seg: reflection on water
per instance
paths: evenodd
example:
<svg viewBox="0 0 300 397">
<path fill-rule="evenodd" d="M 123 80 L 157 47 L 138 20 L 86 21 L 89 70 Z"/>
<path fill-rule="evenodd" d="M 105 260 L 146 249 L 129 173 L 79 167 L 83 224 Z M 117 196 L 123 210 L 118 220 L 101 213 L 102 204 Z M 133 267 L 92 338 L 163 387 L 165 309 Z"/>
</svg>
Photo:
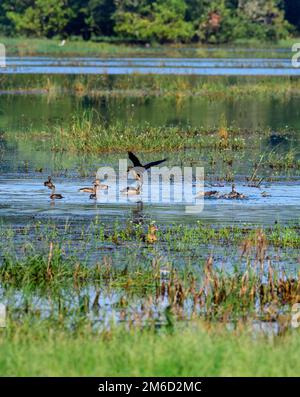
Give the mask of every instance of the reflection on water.
<svg viewBox="0 0 300 397">
<path fill-rule="evenodd" d="M 234 126 L 244 129 L 270 128 L 275 130 L 282 129 L 287 126 L 294 129 L 300 129 L 300 96 L 293 96 L 282 99 L 268 96 L 229 98 L 217 98 L 213 99 L 197 97 L 175 99 L 170 97 L 124 98 L 93 98 L 88 96 L 58 95 L 54 97 L 43 95 L 35 95 L 1 94 L 0 99 L 0 129 L 20 129 L 24 131 L 28 128 L 44 129 L 54 123 L 67 123 L 75 114 L 79 115 L 86 111 L 94 110 L 108 123 L 117 121 L 138 125 L 148 123 L 155 126 L 190 125 L 209 129 L 220 125 L 225 119 L 228 126 Z"/>
</svg>

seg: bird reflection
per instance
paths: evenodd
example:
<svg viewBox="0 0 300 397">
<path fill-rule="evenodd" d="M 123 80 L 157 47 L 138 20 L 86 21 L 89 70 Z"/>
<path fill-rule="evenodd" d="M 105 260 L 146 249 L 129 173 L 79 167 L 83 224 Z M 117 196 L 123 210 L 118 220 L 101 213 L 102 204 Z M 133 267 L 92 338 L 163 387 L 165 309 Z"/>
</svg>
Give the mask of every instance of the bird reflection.
<svg viewBox="0 0 300 397">
<path fill-rule="evenodd" d="M 145 215 L 143 211 L 143 203 L 142 201 L 138 201 L 136 207 L 135 206 L 132 210 L 132 222 L 135 224 L 144 224 L 145 220 Z"/>
</svg>

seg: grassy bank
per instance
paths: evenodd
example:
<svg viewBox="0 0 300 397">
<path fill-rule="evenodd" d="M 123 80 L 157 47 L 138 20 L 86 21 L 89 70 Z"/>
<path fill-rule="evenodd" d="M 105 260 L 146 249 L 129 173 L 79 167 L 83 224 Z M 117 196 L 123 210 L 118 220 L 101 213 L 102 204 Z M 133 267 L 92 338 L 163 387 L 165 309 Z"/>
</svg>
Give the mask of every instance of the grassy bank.
<svg viewBox="0 0 300 397">
<path fill-rule="evenodd" d="M 93 333 L 91 329 L 83 328 L 74 335 L 58 330 L 48 329 L 47 324 L 37 323 L 33 326 L 28 323 L 15 328 L 10 324 L 6 330 L 0 330 L 0 371 L 2 376 L 299 376 L 300 372 L 299 358 L 300 350 L 299 333 L 295 331 L 279 340 L 259 336 L 254 339 L 251 334 L 235 332 L 209 330 L 207 326 L 196 322 L 184 327 L 180 327 L 172 332 L 157 332 L 149 330 L 128 332 L 122 329 L 113 329 L 100 335 Z"/>
<path fill-rule="evenodd" d="M 263 43 L 256 40 L 242 41 L 224 46 L 208 46 L 196 44 L 191 47 L 191 45 L 152 45 L 148 47 L 141 45 L 118 43 L 111 43 L 100 41 L 67 40 L 64 46 L 59 45 L 62 40 L 56 39 L 45 39 L 18 37 L 19 38 L 4 37 L 0 37 L 0 42 L 6 46 L 7 55 L 12 56 L 16 55 L 23 56 L 34 56 L 38 55 L 43 56 L 92 56 L 109 57 L 132 56 L 165 56 L 174 57 L 191 55 L 197 57 L 248 57 L 259 58 L 264 57 L 268 58 L 279 57 L 287 57 L 286 53 L 276 52 L 276 48 L 283 48 L 290 49 L 294 43 L 300 41 L 296 37 L 276 43 Z M 268 49 L 263 51 L 260 49 Z"/>
</svg>

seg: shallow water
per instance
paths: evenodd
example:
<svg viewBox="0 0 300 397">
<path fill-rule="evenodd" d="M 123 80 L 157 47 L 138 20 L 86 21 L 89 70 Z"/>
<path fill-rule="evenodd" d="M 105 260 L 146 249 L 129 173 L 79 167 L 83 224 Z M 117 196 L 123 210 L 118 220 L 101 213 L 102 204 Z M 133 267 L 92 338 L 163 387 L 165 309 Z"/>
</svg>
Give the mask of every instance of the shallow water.
<svg viewBox="0 0 300 397">
<path fill-rule="evenodd" d="M 291 63 L 291 59 L 273 59 L 229 58 L 212 59 L 208 58 L 113 58 L 109 59 L 93 58 L 77 58 L 23 57 L 8 57 L 6 61 L 6 67 L 0 69 L 0 73 L 7 74 L 98 74 L 118 75 L 135 74 L 202 75 L 223 76 L 221 75 L 247 76 L 300 76 L 300 68 L 294 68 Z"/>
<path fill-rule="evenodd" d="M 143 192 L 139 195 L 128 198 L 124 196 L 120 196 L 120 202 L 115 202 L 112 195 L 101 192 L 97 200 L 89 200 L 89 194 L 79 193 L 78 189 L 83 186 L 91 186 L 91 180 L 79 178 L 55 178 L 58 193 L 62 193 L 65 199 L 53 201 L 49 197 L 50 191 L 42 185 L 43 177 L 20 179 L 3 176 L 0 179 L 1 186 L 0 195 L 0 217 L 7 220 L 17 217 L 19 222 L 25 224 L 32 219 L 41 220 L 49 218 L 55 219 L 63 223 L 68 219 L 76 219 L 80 222 L 89 222 L 97 215 L 102 222 L 110 222 L 116 219 L 125 220 L 130 218 L 138 220 L 146 216 L 162 223 L 176 222 L 185 223 L 193 223 L 199 220 L 213 223 L 230 224 L 237 223 L 272 224 L 276 221 L 283 223 L 294 221 L 300 212 L 300 181 L 263 184 L 261 189 L 248 187 L 241 182 L 236 184 L 237 190 L 248 197 L 244 200 L 204 199 L 204 210 L 192 214 L 186 212 L 186 205 L 194 205 L 200 202 L 190 197 L 185 201 L 179 202 L 172 197 L 161 202 L 158 197 L 153 195 L 149 197 Z M 228 183 L 227 186 L 217 188 L 221 194 L 227 193 L 232 189 Z M 262 191 L 267 191 L 271 197 L 262 197 Z M 163 193 L 166 186 L 155 186 Z M 156 187 L 152 186 L 152 193 Z"/>
<path fill-rule="evenodd" d="M 172 264 L 177 268 L 189 266 L 201 267 L 209 255 L 213 254 L 215 268 L 223 268 L 230 272 L 236 266 L 245 271 L 246 262 L 237 246 L 218 243 L 197 244 L 193 242 L 182 251 L 173 240 L 169 247 L 160 242 L 151 247 L 136 241 L 119 245 L 107 240 L 100 242 L 88 228 L 92 221 L 102 223 L 108 228 L 113 228 L 115 221 L 124 226 L 129 220 L 146 228 L 153 219 L 162 230 L 167 225 L 180 223 L 193 226 L 199 221 L 215 226 L 234 225 L 249 227 L 260 225 L 273 225 L 275 221 L 284 224 L 300 220 L 300 175 L 294 170 L 278 172 L 271 182 L 267 177 L 258 188 L 247 186 L 245 177 L 251 175 L 253 165 L 265 151 L 276 150 L 284 155 L 292 148 L 299 159 L 300 97 L 291 94 L 281 98 L 270 95 L 231 98 L 217 97 L 213 99 L 197 97 L 184 98 L 148 97 L 93 97 L 86 94 L 79 96 L 68 94 L 46 94 L 42 91 L 11 90 L 1 84 L 0 89 L 0 224 L 2 235 L 0 243 L 0 261 L 8 251 L 19 257 L 41 254 L 49 256 L 49 240 L 60 245 L 63 253 L 95 265 L 109 256 L 113 265 L 121 268 L 139 263 L 150 264 L 152 259 L 159 258 L 163 267 Z M 75 114 L 81 118 L 85 112 L 95 112 L 108 124 L 117 122 L 139 126 L 147 123 L 156 126 L 189 126 L 210 129 L 225 125 L 252 131 L 269 129 L 275 132 L 273 138 L 262 138 L 259 146 L 253 149 L 250 135 L 243 158 L 237 152 L 234 162 L 236 189 L 248 197 L 244 200 L 205 199 L 203 211 L 191 214 L 186 212 L 186 205 L 195 204 L 194 196 L 199 189 L 194 186 L 187 202 L 167 199 L 163 203 L 158 196 L 166 191 L 166 186 L 151 185 L 157 194 L 149 197 L 144 190 L 130 201 L 111 202 L 111 190 L 101 193 L 97 200 L 91 200 L 87 194 L 77 192 L 80 187 L 91 185 L 99 166 L 111 166 L 116 168 L 119 158 L 126 158 L 126 154 L 80 155 L 50 152 L 47 141 L 26 139 L 28 131 L 49 131 L 53 125 L 67 125 Z M 290 59 L 165 59 L 161 58 L 109 59 L 83 58 L 53 59 L 43 57 L 29 58 L 8 58 L 8 69 L 0 69 L 0 73 L 16 74 L 63 73 L 62 80 L 73 79 L 66 74 L 93 73 L 118 74 L 139 73 L 213 75 L 300 75 L 300 69 L 291 69 Z M 143 316 L 141 307 L 145 305 L 145 296 L 126 296 L 126 291 L 117 288 L 107 289 L 102 286 L 89 285 L 80 291 L 74 289 L 61 291 L 63 301 L 72 320 L 72 308 L 80 306 L 80 301 L 87 297 L 92 302 L 99 291 L 100 310 L 92 315 L 97 325 L 108 326 L 110 320 L 129 321 L 139 313 Z M 168 157 L 167 166 L 192 165 L 204 166 L 207 171 L 205 190 L 219 190 L 221 195 L 231 190 L 230 182 L 216 187 L 216 176 L 208 166 L 207 151 L 187 149 L 172 153 L 138 153 L 143 162 Z M 298 270 L 298 252 L 294 249 L 269 247 L 268 257 L 275 269 L 295 275 Z M 20 307 L 21 317 L 27 302 L 25 291 L 10 292 L 0 285 L 0 299 L 10 307 Z M 167 297 L 161 297 L 150 308 L 158 325 L 165 321 L 164 310 L 168 304 Z M 50 314 L 48 298 L 32 294 L 31 299 L 32 307 L 41 311 L 42 318 Z M 58 192 L 65 197 L 61 200 L 50 200 L 50 190 L 42 185 L 48 175 L 52 175 Z M 49 224 L 56 224 L 58 231 L 51 234 L 51 228 L 37 229 L 23 227 L 29 225 Z M 119 304 L 124 295 L 131 301 L 125 318 Z M 282 138 L 279 132 L 284 129 L 295 130 L 288 138 Z M 185 315 L 191 315 L 191 301 L 187 301 L 184 308 Z M 57 316 L 60 302 L 52 307 L 52 315 Z M 114 75 L 109 79 L 110 91 L 114 92 Z M 173 187 L 175 192 L 181 188 L 178 182 Z M 44 240 L 38 233 L 49 233 Z M 224 163 L 216 172 L 223 172 Z M 262 191 L 268 192 L 268 197 L 263 197 Z M 273 176 L 271 171 L 265 176 Z"/>
<path fill-rule="evenodd" d="M 209 129 L 222 125 L 225 121 L 228 126 L 234 126 L 238 128 L 255 130 L 262 128 L 278 130 L 287 128 L 300 129 L 300 97 L 296 95 L 284 98 L 268 96 L 241 96 L 237 98 L 232 97 L 228 98 L 218 97 L 212 99 L 204 97 L 194 97 L 177 99 L 173 97 L 154 97 L 138 98 L 129 96 L 116 98 L 110 97 L 92 97 L 88 95 L 78 96 L 68 94 L 51 96 L 39 91 L 31 94 L 26 92 L 4 92 L 0 90 L 0 130 L 26 131 L 26 129 L 44 129 L 54 124 L 62 125 L 68 123 L 75 115 L 80 116 L 85 112 L 95 112 L 107 123 L 112 123 L 116 121 L 137 125 L 143 125 L 147 123 L 154 126 L 190 126 Z M 111 92 L 114 92 L 114 81 L 111 81 Z"/>
<path fill-rule="evenodd" d="M 147 197 L 139 197 L 135 201 L 142 200 L 144 204 L 143 212 L 148 217 L 164 222 L 193 222 L 200 219 L 213 223 L 252 223 L 271 224 L 275 221 L 288 222 L 298 217 L 300 204 L 300 182 L 299 173 L 291 171 L 289 175 L 277 174 L 278 182 L 263 183 L 261 189 L 245 187 L 245 177 L 249 175 L 254 164 L 263 152 L 276 149 L 277 144 L 279 152 L 286 153 L 293 147 L 299 158 L 300 148 L 298 131 L 300 127 L 300 97 L 292 96 L 282 100 L 266 96 L 258 97 L 250 96 L 236 100 L 228 99 L 188 98 L 178 102 L 172 98 L 156 97 L 143 99 L 137 98 L 92 98 L 88 96 L 58 95 L 52 96 L 41 94 L 28 95 L 17 93 L 1 93 L 0 98 L 0 131 L 9 131 L 8 138 L 0 139 L 0 217 L 6 221 L 19 219 L 22 224 L 31 219 L 60 219 L 63 223 L 67 217 L 76 219 L 80 222 L 88 222 L 98 214 L 102 220 L 109 222 L 114 219 L 127 219 L 133 216 L 139 216 L 135 203 L 107 203 L 95 202 L 85 195 L 78 193 L 78 188 L 90 184 L 98 167 L 106 165 L 116 167 L 119 158 L 127 158 L 126 154 L 78 155 L 67 153 L 52 153 L 45 142 L 26 141 L 26 134 L 28 130 L 40 131 L 51 130 L 51 126 L 67 124 L 75 114 L 81 118 L 86 111 L 97 113 L 108 124 L 118 122 L 125 124 L 142 125 L 146 123 L 159 126 L 192 126 L 207 129 L 218 127 L 223 123 L 244 129 L 270 129 L 276 132 L 287 127 L 295 130 L 290 139 L 283 139 L 279 144 L 268 138 L 262 139 L 261 146 L 253 151 L 250 136 L 245 156 L 240 159 L 237 153 L 235 161 L 235 177 L 237 184 L 237 190 L 247 195 L 249 200 L 239 201 L 217 200 L 205 200 L 204 211 L 193 215 L 186 214 L 185 207 L 186 203 L 149 201 Z M 195 150 L 191 149 L 172 153 L 139 153 L 144 162 L 167 157 L 169 166 L 194 164 L 205 167 L 207 173 L 212 173 L 208 166 L 206 150 Z M 66 197 L 62 200 L 54 203 L 49 200 L 49 190 L 43 187 L 43 181 L 51 174 L 54 178 L 58 191 Z M 228 183 L 225 187 L 217 188 L 222 193 L 230 191 L 231 187 Z M 262 190 L 267 190 L 271 197 L 261 197 Z M 15 134 L 22 134 L 22 142 L 15 138 Z M 211 174 L 208 178 L 213 185 L 215 175 Z M 207 183 L 206 190 L 216 189 Z M 222 164 L 218 171 L 222 172 Z M 112 91 L 114 82 L 111 82 Z"/>
</svg>

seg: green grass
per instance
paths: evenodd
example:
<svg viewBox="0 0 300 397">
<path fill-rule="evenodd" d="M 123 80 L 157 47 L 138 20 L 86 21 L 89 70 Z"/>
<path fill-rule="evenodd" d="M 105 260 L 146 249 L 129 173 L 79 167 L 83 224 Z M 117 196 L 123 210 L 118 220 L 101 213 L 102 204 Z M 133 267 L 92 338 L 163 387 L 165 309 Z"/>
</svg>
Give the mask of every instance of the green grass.
<svg viewBox="0 0 300 397">
<path fill-rule="evenodd" d="M 68 151 L 72 153 L 87 153 L 94 154 L 99 153 L 124 152 L 129 150 L 146 152 L 184 150 L 188 148 L 209 149 L 206 153 L 206 159 L 212 158 L 213 162 L 219 160 L 230 161 L 234 159 L 234 153 L 244 151 L 251 134 L 251 148 L 260 149 L 262 139 L 275 133 L 269 129 L 264 129 L 252 131 L 239 129 L 232 127 L 224 127 L 207 130 L 201 127 L 161 126 L 152 126 L 146 123 L 139 125 L 124 124 L 116 121 L 108 124 L 95 112 L 86 112 L 81 115 L 74 115 L 67 123 L 48 126 L 42 131 L 27 127 L 25 135 L 23 130 L 7 131 L 3 133 L 3 138 L 12 141 L 16 140 L 18 145 L 23 142 L 40 143 L 54 152 Z M 294 132 L 285 130 L 281 133 L 288 138 Z M 216 152 L 224 154 L 217 157 Z"/>
<path fill-rule="evenodd" d="M 142 75 L 136 74 L 125 76 L 112 76 L 104 75 L 76 75 L 72 76 L 46 75 L 0 75 L 1 89 L 9 91 L 20 90 L 25 94 L 36 90 L 54 98 L 58 95 L 72 94 L 80 96 L 87 95 L 91 97 L 127 97 L 144 99 L 161 96 L 166 98 L 174 98 L 179 105 L 184 98 L 197 97 L 203 97 L 214 100 L 221 100 L 226 99 L 237 100 L 246 96 L 250 98 L 258 95 L 263 96 L 269 95 L 282 101 L 293 96 L 298 96 L 300 92 L 300 84 L 299 79 L 291 77 L 260 77 L 250 76 L 246 77 L 230 76 L 178 76 Z"/>
<path fill-rule="evenodd" d="M 52 138 L 52 151 L 68 150 L 74 152 L 98 153 L 105 152 L 114 152 L 132 150 L 139 151 L 156 151 L 161 150 L 170 151 L 187 148 L 206 148 L 215 149 L 219 147 L 223 147 L 223 143 L 217 132 L 205 132 L 197 128 L 167 127 L 153 127 L 149 125 L 139 126 L 124 125 L 120 123 L 109 124 L 108 126 L 101 122 L 97 124 L 83 117 L 81 120 L 77 118 L 68 126 L 64 127 L 56 126 L 51 128 L 55 135 Z M 233 132 L 226 141 L 226 149 L 239 150 L 243 148 L 245 144 L 245 139 L 238 136 L 238 132 Z"/>
<path fill-rule="evenodd" d="M 114 120 L 107 124 L 98 114 L 91 112 L 86 112 L 80 115 L 75 115 L 68 121 L 48 126 L 42 131 L 33 127 L 27 127 L 25 134 L 23 129 L 16 128 L 3 132 L 4 140 L 18 147 L 21 153 L 29 145 L 39 151 L 43 150 L 48 153 L 75 155 L 85 154 L 92 157 L 100 154 L 115 153 L 127 157 L 127 151 L 140 152 L 160 152 L 162 156 L 169 157 L 182 153 L 181 159 L 177 160 L 186 165 L 205 165 L 207 179 L 212 178 L 230 182 L 234 181 L 235 174 L 248 173 L 247 177 L 251 179 L 251 173 L 255 172 L 256 177 L 262 176 L 267 180 L 273 180 L 277 174 L 290 176 L 299 174 L 300 164 L 298 153 L 291 148 L 293 144 L 297 144 L 296 132 L 289 130 L 276 131 L 277 135 L 286 141 L 290 145 L 285 147 L 285 153 L 280 153 L 280 145 L 271 151 L 270 137 L 276 135 L 272 129 L 243 130 L 232 127 L 225 127 L 206 129 L 201 127 L 161 126 L 152 126 L 146 123 L 139 125 L 125 124 Z M 188 149 L 190 153 L 190 160 L 185 154 Z M 168 165 L 172 166 L 171 159 Z M 240 167 L 244 167 L 241 171 Z"/>
<path fill-rule="evenodd" d="M 40 222 L 15 229 L 3 225 L 0 229 L 0 248 L 3 256 L 0 268 L 0 300 L 7 305 L 7 327 L 0 330 L 0 372 L 2 376 L 221 376 L 298 376 L 300 372 L 298 361 L 300 350 L 299 333 L 291 328 L 291 305 L 299 300 L 299 277 L 276 270 L 269 258 L 270 246 L 281 247 L 275 253 L 281 257 L 280 270 L 288 252 L 283 247 L 299 247 L 299 225 L 283 226 L 279 225 L 261 230 L 244 226 L 213 228 L 200 222 L 194 226 L 170 225 L 159 228 L 157 244 L 148 244 L 143 242 L 148 225 L 122 224 L 104 225 L 97 221 L 86 228 L 77 229 L 74 237 L 69 234 L 75 229 L 70 222 L 58 227 L 50 223 L 44 225 Z M 209 256 L 199 256 L 204 244 L 213 247 L 230 247 L 231 268 L 221 269 Z M 271 327 L 274 322 L 279 326 L 279 334 L 253 330 L 254 323 Z M 105 323 L 104 318 L 111 318 L 111 313 L 124 318 L 123 325 L 112 321 Z M 97 252 L 97 258 L 91 259 L 90 252 Z M 110 246 L 110 253 L 105 252 L 106 245 Z M 238 255 L 232 255 L 233 247 Z"/>
<path fill-rule="evenodd" d="M 269 338 L 257 335 L 255 339 L 250 332 L 211 331 L 201 323 L 196 322 L 183 327 L 176 328 L 173 332 L 146 330 L 135 330 L 127 331 L 117 328 L 99 335 L 88 328 L 83 327 L 74 335 L 58 330 L 49 329 L 46 324 L 37 322 L 33 325 L 29 323 L 15 326 L 9 324 L 8 328 L 0 331 L 0 371 L 2 376 L 193 376 L 300 376 L 299 356 L 300 352 L 300 343 L 299 332 L 294 332 L 283 337 Z"/>
<path fill-rule="evenodd" d="M 238 42 L 224 46 L 217 46 L 215 50 L 211 51 L 207 51 L 207 46 L 198 44 L 193 45 L 190 51 L 191 45 L 153 45 L 149 48 L 139 45 L 126 44 L 121 42 L 110 43 L 99 40 L 97 41 L 85 41 L 78 39 L 68 39 L 64 47 L 58 46 L 61 40 L 57 39 L 45 39 L 18 37 L 14 38 L 8 37 L 0 37 L 0 42 L 5 44 L 8 56 L 16 55 L 25 56 L 39 55 L 60 56 L 102 56 L 100 57 L 113 56 L 169 56 L 173 57 L 190 55 L 198 57 L 276 57 L 287 57 L 285 53 L 275 52 L 276 48 L 285 48 L 290 49 L 293 44 L 299 39 L 293 38 L 275 43 L 266 43 L 255 41 L 248 41 Z M 259 50 L 250 53 L 243 49 L 252 48 Z M 227 51 L 228 48 L 234 48 L 236 51 Z M 272 51 L 258 51 L 264 48 Z M 185 52 L 180 50 L 185 48 Z"/>
</svg>

